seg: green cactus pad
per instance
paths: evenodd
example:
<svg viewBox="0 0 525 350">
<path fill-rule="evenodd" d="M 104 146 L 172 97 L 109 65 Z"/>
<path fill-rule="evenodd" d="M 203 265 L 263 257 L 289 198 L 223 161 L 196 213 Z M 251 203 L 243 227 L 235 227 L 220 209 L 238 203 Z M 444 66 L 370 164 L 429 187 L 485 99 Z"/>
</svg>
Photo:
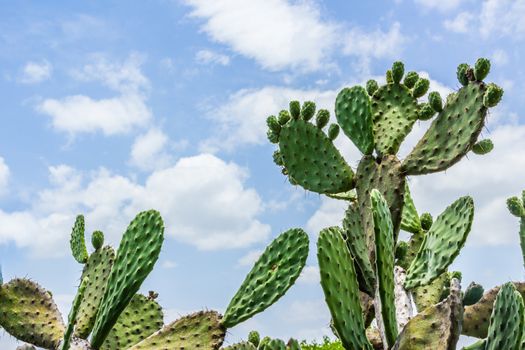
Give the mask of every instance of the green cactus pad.
<svg viewBox="0 0 525 350">
<path fill-rule="evenodd" d="M 479 58 L 476 62 L 474 68 L 474 76 L 477 81 L 481 81 L 485 79 L 485 77 L 489 74 L 491 65 L 489 60 L 484 58 Z"/>
<path fill-rule="evenodd" d="M 100 348 L 106 337 L 122 312 L 126 307 L 140 287 L 142 283 L 152 270 L 160 252 L 163 241 L 164 224 L 160 215 L 156 210 L 149 210 L 138 214 L 128 227 L 122 238 L 115 260 L 113 268 L 110 273 L 104 295 L 100 304 L 100 309 L 97 314 L 91 340 L 92 346 L 96 349 Z"/>
<path fill-rule="evenodd" d="M 476 304 L 482 298 L 484 293 L 484 289 L 481 285 L 474 282 L 471 282 L 465 291 L 463 298 L 463 304 L 464 306 L 468 306 Z"/>
<path fill-rule="evenodd" d="M 97 250 L 101 248 L 103 246 L 104 242 L 104 236 L 103 232 L 99 231 L 94 231 L 92 235 L 91 241 L 94 249 Z"/>
<path fill-rule="evenodd" d="M 436 113 L 436 112 L 431 106 L 429 103 L 418 104 L 419 109 L 418 112 L 418 120 L 423 121 L 425 121 L 431 119 Z"/>
<path fill-rule="evenodd" d="M 220 315 L 214 311 L 202 311 L 181 318 L 166 326 L 141 342 L 129 348 L 128 350 L 152 350 L 181 349 L 218 350 L 222 344 L 225 336 L 225 329 L 220 322 Z"/>
<path fill-rule="evenodd" d="M 443 110 L 433 122 L 423 137 L 403 162 L 403 168 L 407 175 L 420 175 L 445 170 L 457 162 L 471 149 L 483 127 L 487 111 L 483 104 L 484 84 L 471 83 L 461 88 L 453 97 L 449 98 Z"/>
<path fill-rule="evenodd" d="M 83 339 L 87 339 L 94 325 L 99 306 L 106 289 L 108 278 L 114 262 L 115 254 L 113 248 L 107 246 L 92 253 L 84 267 L 82 275 L 82 280 L 88 277 L 88 282 L 86 288 L 86 292 L 81 304 L 77 318 L 77 323 L 74 332 L 75 336 Z"/>
<path fill-rule="evenodd" d="M 256 347 L 258 347 L 260 342 L 260 334 L 256 331 L 250 331 L 250 333 L 248 335 L 248 341 Z"/>
<path fill-rule="evenodd" d="M 242 342 L 234 344 L 228 346 L 220 349 L 225 350 L 257 350 L 257 347 L 255 346 L 250 342 Z"/>
<path fill-rule="evenodd" d="M 377 189 L 373 189 L 370 196 L 371 198 L 375 231 L 376 253 L 376 261 L 378 284 L 378 289 L 381 302 L 381 318 L 385 327 L 385 333 L 387 342 L 390 348 L 394 344 L 398 334 L 396 315 L 394 288 L 394 238 L 393 227 L 387 202 Z"/>
<path fill-rule="evenodd" d="M 510 282 L 503 285 L 498 294 L 491 314 L 485 350 L 518 349 L 520 344 L 524 325 L 524 308 L 522 296 L 516 290 L 515 286 Z"/>
<path fill-rule="evenodd" d="M 384 156 L 379 164 L 373 156 L 364 156 L 360 162 L 356 172 L 356 188 L 361 218 L 366 237 L 370 260 L 372 264 L 376 261 L 374 253 L 375 249 L 373 219 L 371 210 L 370 191 L 374 188 L 378 189 L 387 201 L 390 209 L 394 231 L 394 238 L 397 240 L 401 219 L 401 213 L 403 205 L 403 197 L 405 186 L 405 178 L 400 171 L 400 164 L 395 156 Z"/>
<path fill-rule="evenodd" d="M 445 287 L 450 281 L 446 272 L 445 272 L 428 284 L 420 286 L 416 288 L 412 291 L 414 302 L 416 305 L 418 311 L 421 311 L 438 303 L 442 300 L 441 296 Z"/>
<path fill-rule="evenodd" d="M 294 101 L 290 101 L 289 106 L 290 115 L 295 119 L 299 118 L 301 110 L 300 102 L 295 100 Z"/>
<path fill-rule="evenodd" d="M 411 130 L 415 121 L 418 119 L 418 109 L 417 100 L 410 94 L 410 90 L 405 86 L 401 84 L 388 84 L 379 88 L 372 97 L 372 111 L 374 127 L 374 133 L 375 147 L 378 154 L 396 154 L 402 142 Z"/>
<path fill-rule="evenodd" d="M 299 343 L 296 339 L 290 338 L 286 345 L 286 349 L 289 350 L 301 350 L 301 347 Z"/>
<path fill-rule="evenodd" d="M 393 81 L 395 84 L 399 84 L 403 77 L 404 73 L 404 65 L 402 62 L 398 61 L 397 61 L 393 63 L 391 71 L 392 71 L 392 77 Z"/>
<path fill-rule="evenodd" d="M 469 84 L 469 80 L 468 73 L 471 69 L 469 65 L 465 63 L 461 63 L 463 64 L 459 64 L 457 68 L 457 78 L 460 83 L 464 86 L 466 86 Z"/>
<path fill-rule="evenodd" d="M 339 125 L 334 123 L 330 124 L 330 125 L 328 129 L 328 134 L 327 132 L 328 138 L 332 141 L 334 141 L 337 137 L 339 135 L 340 129 Z"/>
<path fill-rule="evenodd" d="M 277 339 L 271 339 L 268 343 L 267 342 L 261 350 L 286 350 L 286 345 L 283 340 Z"/>
<path fill-rule="evenodd" d="M 325 299 L 332 316 L 333 324 L 342 343 L 345 349 L 360 349 L 373 350 L 366 337 L 364 322 L 359 297 L 359 290 L 356 273 L 351 255 L 342 236 L 341 230 L 335 226 L 321 231 L 317 243 L 318 253 L 317 253 L 321 277 L 321 284 L 325 295 Z"/>
<path fill-rule="evenodd" d="M 299 119 L 297 120 L 292 120 L 284 126 L 281 131 L 279 145 L 280 149 L 286 168 L 293 179 L 304 188 L 311 191 L 319 193 L 338 193 L 348 191 L 354 187 L 353 180 L 354 175 L 352 171 L 330 139 L 318 128 L 314 125 L 303 120 Z"/>
<path fill-rule="evenodd" d="M 0 287 L 0 326 L 8 333 L 20 340 L 47 349 L 56 349 L 62 339 L 65 329 L 61 315 L 49 292 L 36 283 L 25 279 L 14 279 Z"/>
<path fill-rule="evenodd" d="M 455 349 L 459 336 L 459 332 L 461 328 L 461 320 L 463 308 L 461 301 L 459 282 L 454 279 L 454 285 L 448 298 L 439 303 L 424 310 L 411 319 L 400 334 L 397 341 L 392 350 L 450 350 Z"/>
<path fill-rule="evenodd" d="M 330 113 L 328 110 L 324 109 L 320 109 L 317 113 L 316 118 L 316 125 L 319 129 L 323 129 L 328 123 L 330 118 Z"/>
<path fill-rule="evenodd" d="M 480 300 L 473 305 L 465 307 L 462 334 L 469 336 L 480 338 L 484 338 L 487 337 L 489 325 L 489 321 L 492 313 L 495 300 L 501 288 L 498 286 L 486 292 Z M 513 282 L 515 288 L 519 291 L 522 296 L 525 296 L 525 282 Z"/>
<path fill-rule="evenodd" d="M 360 86 L 353 86 L 355 87 L 342 89 L 337 96 L 335 104 L 335 109 L 337 120 L 343 131 L 351 140 L 362 153 L 367 155 L 372 154 L 374 147 L 373 125 L 372 118 L 372 113 L 370 103 L 370 99 L 365 89 Z"/>
<path fill-rule="evenodd" d="M 426 285 L 443 273 L 446 269 L 454 260 L 459 253 L 464 244 L 471 227 L 474 214 L 474 204 L 471 197 L 466 196 L 459 199 L 445 209 L 443 213 L 438 216 L 425 236 L 420 248 L 416 257 L 412 262 L 407 272 L 407 278 L 405 284 L 405 289 L 412 289 L 419 286 Z"/>
<path fill-rule="evenodd" d="M 356 266 L 360 288 L 360 290 L 364 291 L 373 297 L 375 290 L 375 271 L 369 259 L 367 244 L 363 229 L 361 223 L 361 219 L 359 211 L 356 205 L 351 204 L 347 210 L 343 222 L 343 233 L 347 244 Z"/>
<path fill-rule="evenodd" d="M 401 219 L 400 228 L 405 231 L 416 234 L 422 230 L 421 225 L 420 218 L 412 198 L 410 194 L 410 190 L 407 182 L 405 182 L 404 202 Z"/>
<path fill-rule="evenodd" d="M 430 92 L 428 96 L 428 101 L 429 105 L 433 108 L 433 110 L 437 112 L 441 112 L 443 108 L 443 104 L 442 99 L 439 93 L 440 92 L 434 91 L 432 92 Z"/>
<path fill-rule="evenodd" d="M 117 322 L 109 333 L 100 350 L 115 350 L 126 349 L 142 341 L 163 327 L 163 314 L 162 309 L 156 301 L 140 294 L 136 294 L 120 316 Z"/>
<path fill-rule="evenodd" d="M 492 83 L 487 86 L 487 88 L 483 97 L 483 105 L 488 108 L 493 107 L 495 107 L 500 101 L 502 97 L 504 92 L 502 88 L 493 83 Z"/>
<path fill-rule="evenodd" d="M 489 139 L 483 139 L 476 143 L 472 146 L 472 152 L 479 155 L 483 155 L 487 154 L 493 150 L 494 146 L 493 142 Z"/>
<path fill-rule="evenodd" d="M 72 254 L 76 261 L 82 264 L 86 262 L 88 258 L 88 254 L 85 242 L 85 224 L 83 215 L 78 215 L 73 226 L 71 235 L 70 244 Z"/>
<path fill-rule="evenodd" d="M 82 281 L 78 289 L 77 293 L 73 302 L 72 307 L 68 316 L 68 323 L 63 339 L 61 346 L 61 350 L 68 350 L 70 346 L 72 334 L 77 321 L 77 317 L 79 309 L 80 309 L 81 303 L 84 297 L 87 285 L 89 282 L 89 278 L 87 277 L 82 280 Z"/>
<path fill-rule="evenodd" d="M 376 80 L 371 79 L 366 82 L 366 90 L 369 96 L 371 96 L 378 90 L 379 86 Z"/>
<path fill-rule="evenodd" d="M 357 194 L 354 188 L 352 190 L 345 192 L 334 194 L 327 194 L 327 196 L 334 199 L 350 201 L 351 202 L 356 202 L 357 200 Z"/>
<path fill-rule="evenodd" d="M 416 82 L 412 90 L 412 94 L 414 98 L 419 98 L 426 94 L 428 90 L 430 85 L 430 81 L 427 79 L 423 78 L 419 78 Z"/>
<path fill-rule="evenodd" d="M 407 73 L 403 82 L 406 87 L 410 89 L 413 88 L 416 83 L 419 79 L 419 76 L 417 72 L 411 71 Z"/>
<path fill-rule="evenodd" d="M 279 236 L 267 247 L 247 276 L 228 306 L 221 323 L 227 328 L 231 328 L 258 313 L 263 311 L 277 301 L 293 285 L 300 274 L 306 262 L 309 248 L 309 241 L 308 236 L 302 229 L 290 229 Z"/>
</svg>

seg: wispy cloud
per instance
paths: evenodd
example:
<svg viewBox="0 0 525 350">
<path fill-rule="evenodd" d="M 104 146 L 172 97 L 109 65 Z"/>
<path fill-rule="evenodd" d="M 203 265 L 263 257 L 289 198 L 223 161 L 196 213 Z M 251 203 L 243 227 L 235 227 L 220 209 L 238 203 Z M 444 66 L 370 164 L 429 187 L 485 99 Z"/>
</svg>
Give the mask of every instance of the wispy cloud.
<svg viewBox="0 0 525 350">
<path fill-rule="evenodd" d="M 196 61 L 202 64 L 217 64 L 225 66 L 229 65 L 230 61 L 230 57 L 226 55 L 222 54 L 209 50 L 199 50 L 196 54 Z"/>
<path fill-rule="evenodd" d="M 44 60 L 37 62 L 32 61 L 26 63 L 23 68 L 18 81 L 25 84 L 37 84 L 49 79 L 51 77 L 53 69 L 52 65 L 46 60 Z"/>
</svg>

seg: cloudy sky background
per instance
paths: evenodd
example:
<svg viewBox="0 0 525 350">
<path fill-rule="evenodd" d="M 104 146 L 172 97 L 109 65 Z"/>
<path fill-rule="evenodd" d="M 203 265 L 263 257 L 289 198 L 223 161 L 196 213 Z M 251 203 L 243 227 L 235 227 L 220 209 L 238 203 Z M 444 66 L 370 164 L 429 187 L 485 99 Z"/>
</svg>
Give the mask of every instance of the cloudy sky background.
<svg viewBox="0 0 525 350">
<path fill-rule="evenodd" d="M 166 312 L 166 323 L 189 312 L 205 308 L 223 311 L 259 253 L 279 233 L 291 227 L 305 227 L 311 238 L 311 256 L 300 280 L 274 307 L 229 331 L 227 342 L 242 339 L 251 328 L 271 337 L 317 339 L 329 334 L 329 314 L 319 285 L 314 243 L 319 229 L 340 223 L 344 205 L 291 186 L 272 162 L 273 146 L 266 141 L 265 117 L 286 107 L 290 99 L 311 100 L 332 111 L 335 96 L 342 87 L 362 83 L 372 76 L 381 79 L 393 60 L 402 59 L 407 67 L 431 78 L 431 87 L 444 95 L 460 87 L 455 77 L 457 63 L 474 61 L 481 56 L 490 58 L 493 65 L 489 79 L 506 88 L 503 102 L 492 111 L 482 135 L 493 139 L 496 149 L 483 158 L 472 154 L 445 173 L 409 179 L 418 210 L 436 215 L 461 195 L 473 195 L 476 205 L 475 223 L 467 245 L 453 267 L 463 271 L 464 285 L 475 279 L 487 288 L 508 280 L 524 279 L 516 220 L 507 213 L 504 199 L 525 189 L 525 159 L 524 78 L 525 0 L 443 0 L 353 1 L 225 0 L 45 2 L 0 0 L 0 259 L 5 281 L 17 276 L 33 278 L 51 291 L 66 316 L 82 270 L 69 253 L 69 234 L 76 214 L 85 213 L 87 230 L 103 229 L 109 242 L 116 246 L 129 221 L 142 209 L 157 208 L 166 222 L 166 241 L 156 268 L 144 284 L 143 291 L 155 289 Z M 343 134 L 336 141 L 351 166 L 356 166 L 360 155 Z M 402 148 L 401 157 L 407 154 L 423 133 L 429 122 L 417 124 Z M 0 333 L 0 348 L 14 349 L 16 343 L 8 334 Z"/>
</svg>

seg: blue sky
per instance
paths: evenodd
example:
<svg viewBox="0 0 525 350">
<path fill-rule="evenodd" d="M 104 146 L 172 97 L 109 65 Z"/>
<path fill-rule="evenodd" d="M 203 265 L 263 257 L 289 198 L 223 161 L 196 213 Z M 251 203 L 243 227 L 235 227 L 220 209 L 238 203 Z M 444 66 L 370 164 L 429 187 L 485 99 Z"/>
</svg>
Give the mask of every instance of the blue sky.
<svg viewBox="0 0 525 350">
<path fill-rule="evenodd" d="M 68 241 L 76 213 L 86 214 L 87 230 L 103 229 L 109 242 L 116 245 L 128 222 L 142 209 L 158 208 L 166 221 L 166 241 L 158 264 L 142 290 L 156 289 L 168 322 L 188 312 L 204 308 L 224 310 L 259 252 L 279 233 L 291 227 L 304 227 L 311 237 L 311 255 L 303 276 L 284 298 L 264 313 L 229 331 L 227 342 L 242 338 L 254 327 L 264 335 L 313 339 L 329 333 L 329 316 L 318 281 L 314 244 L 319 229 L 340 223 L 344 205 L 291 186 L 272 162 L 273 146 L 266 141 L 265 117 L 287 106 L 289 99 L 312 100 L 332 111 L 335 96 L 342 87 L 362 83 L 372 76 L 380 80 L 393 61 L 401 58 L 407 67 L 431 78 L 431 88 L 445 94 L 460 87 L 455 77 L 456 65 L 484 56 L 493 60 L 489 79 L 506 88 L 503 102 L 493 110 L 482 136 L 494 139 L 495 151 L 484 157 L 472 155 L 444 173 L 410 179 L 413 196 L 420 212 L 428 211 L 436 215 L 457 198 L 470 193 L 476 202 L 475 224 L 464 251 L 453 266 L 464 271 L 464 286 L 474 279 L 488 287 L 510 279 L 524 279 L 515 219 L 506 212 L 504 200 L 525 188 L 525 144 L 523 42 L 525 38 L 525 1 L 484 0 L 312 1 L 265 0 L 97 1 L 0 1 L 0 258 L 5 278 L 30 277 L 52 291 L 64 315 L 76 290 L 81 268 L 70 256 Z M 336 141 L 350 165 L 357 166 L 359 152 L 341 135 Z M 406 155 L 429 124 L 419 123 L 402 147 L 401 156 Z M 13 339 L 6 335 L 0 337 L 1 348 L 15 348 Z"/>
</svg>

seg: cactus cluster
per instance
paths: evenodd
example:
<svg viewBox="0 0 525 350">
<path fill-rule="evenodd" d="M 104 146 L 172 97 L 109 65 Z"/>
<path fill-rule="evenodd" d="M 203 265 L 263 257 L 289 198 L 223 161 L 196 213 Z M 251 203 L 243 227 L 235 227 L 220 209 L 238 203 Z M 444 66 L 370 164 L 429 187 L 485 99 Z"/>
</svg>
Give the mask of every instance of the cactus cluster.
<svg viewBox="0 0 525 350">
<path fill-rule="evenodd" d="M 525 339 L 522 334 L 525 324 L 521 292 L 525 291 L 523 283 L 508 283 L 483 295 L 483 287 L 472 282 L 465 291 L 461 291 L 461 273 L 447 271 L 464 245 L 471 228 L 474 215 L 474 203 L 470 196 L 461 197 L 445 209 L 435 220 L 427 213 L 419 215 L 410 194 L 408 177 L 444 171 L 459 161 L 469 152 L 480 155 L 490 152 L 494 146 L 490 139 L 478 140 L 490 108 L 496 106 L 503 96 L 503 90 L 495 84 L 483 82 L 490 70 L 490 61 L 480 58 L 472 68 L 467 64 L 458 65 L 457 74 L 461 87 L 443 100 L 438 92 L 429 92 L 429 80 L 421 77 L 415 72 L 405 73 L 403 62 L 394 62 L 386 77 L 386 84 L 381 86 L 374 80 L 368 81 L 365 87 L 357 86 L 342 89 L 335 99 L 335 113 L 337 121 L 324 130 L 329 121 L 329 112 L 320 110 L 314 123 L 310 122 L 315 113 L 315 103 L 291 101 L 289 111 L 282 110 L 278 117 L 270 116 L 267 121 L 269 141 L 279 146 L 272 157 L 293 185 L 346 202 L 348 206 L 341 227 L 325 228 L 319 235 L 317 245 L 321 283 L 332 318 L 331 327 L 346 349 L 455 350 L 460 334 L 482 338 L 472 349 L 524 349 Z M 434 118 L 426 132 L 405 159 L 398 159 L 397 152 L 416 121 Z M 355 170 L 345 161 L 334 143 L 340 128 L 363 155 Z M 509 210 L 521 219 L 521 245 L 525 256 L 525 193 L 523 198 L 512 197 L 508 202 Z M 400 240 L 400 229 L 410 234 L 408 241 Z"/>
</svg>

